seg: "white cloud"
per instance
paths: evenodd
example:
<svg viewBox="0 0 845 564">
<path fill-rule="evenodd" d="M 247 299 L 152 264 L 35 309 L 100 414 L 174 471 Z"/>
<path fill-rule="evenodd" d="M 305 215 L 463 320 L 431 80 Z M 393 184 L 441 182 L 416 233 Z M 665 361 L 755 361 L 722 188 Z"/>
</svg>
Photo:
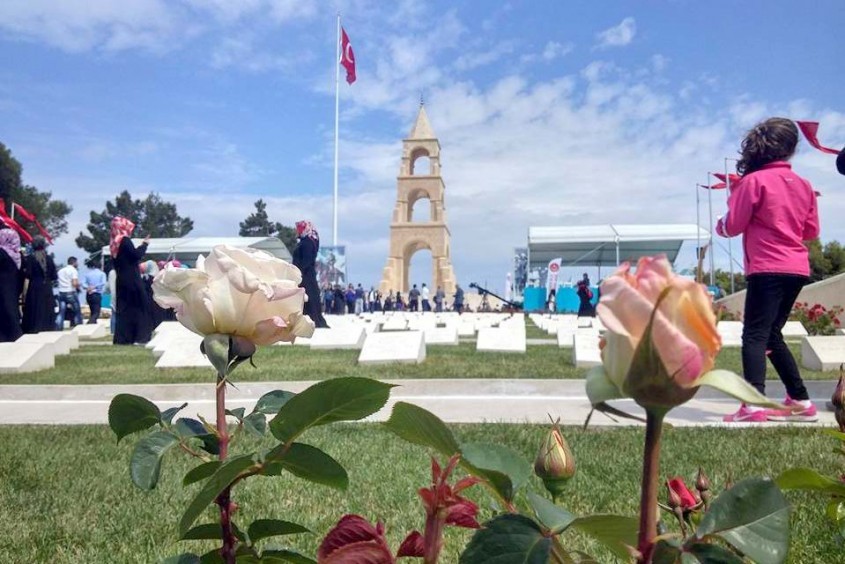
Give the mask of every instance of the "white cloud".
<svg viewBox="0 0 845 564">
<path fill-rule="evenodd" d="M 633 17 L 627 17 L 618 24 L 601 32 L 596 35 L 598 41 L 597 48 L 621 47 L 630 44 L 636 35 L 636 23 Z"/>
<path fill-rule="evenodd" d="M 548 41 L 541 52 L 537 53 L 529 53 L 522 56 L 520 60 L 524 63 L 530 63 L 539 60 L 546 62 L 550 62 L 567 55 L 574 51 L 575 47 L 574 43 L 569 42 L 565 43 L 561 43 L 556 41 Z"/>
</svg>

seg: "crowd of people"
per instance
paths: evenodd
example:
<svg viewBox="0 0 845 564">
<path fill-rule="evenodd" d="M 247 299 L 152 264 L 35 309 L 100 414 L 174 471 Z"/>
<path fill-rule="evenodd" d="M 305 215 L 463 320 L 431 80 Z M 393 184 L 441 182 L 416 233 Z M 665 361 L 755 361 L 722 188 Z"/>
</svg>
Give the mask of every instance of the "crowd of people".
<svg viewBox="0 0 845 564">
<path fill-rule="evenodd" d="M 152 283 L 154 276 L 168 264 L 145 259 L 147 240 L 136 249 L 130 238 L 135 225 L 125 218 L 117 217 L 111 223 L 109 269 L 108 275 L 95 260 L 87 262 L 85 274 L 79 274 L 77 257 L 70 256 L 63 267 L 57 268 L 52 255 L 47 252 L 47 240 L 40 236 L 33 237 L 32 244 L 22 245 L 18 233 L 0 222 L 0 338 L 0 342 L 16 341 L 22 334 L 64 330 L 66 322 L 72 327 L 83 323 L 96 324 L 101 315 L 103 296 L 109 294 L 111 301 L 111 330 L 115 344 L 131 344 L 148 342 L 155 327 L 163 321 L 175 319 L 174 311 L 160 308 L 153 300 Z M 89 306 L 87 320 L 83 319 L 82 300 Z M 169 261 L 171 267 L 182 267 L 178 261 Z"/>
<path fill-rule="evenodd" d="M 338 315 L 345 314 L 358 314 L 368 312 L 384 312 L 397 311 L 424 312 L 465 311 L 464 291 L 458 284 L 450 302 L 447 302 L 447 295 L 443 288 L 438 285 L 433 294 L 428 286 L 423 282 L 419 288 L 415 283 L 407 293 L 390 290 L 384 293 L 372 286 L 366 291 L 360 283 L 356 286 L 350 283 L 344 288 L 340 283 L 333 286 L 327 285 L 322 289 L 322 313 Z"/>
</svg>

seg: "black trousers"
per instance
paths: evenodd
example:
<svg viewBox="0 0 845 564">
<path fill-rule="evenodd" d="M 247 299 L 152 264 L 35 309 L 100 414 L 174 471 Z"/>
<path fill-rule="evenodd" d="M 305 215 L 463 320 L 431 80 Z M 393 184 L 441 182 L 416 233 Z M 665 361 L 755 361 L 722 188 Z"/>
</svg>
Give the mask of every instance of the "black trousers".
<svg viewBox="0 0 845 564">
<path fill-rule="evenodd" d="M 86 295 L 86 300 L 90 310 L 90 313 L 88 323 L 91 324 L 95 324 L 100 316 L 102 297 L 101 293 L 94 292 Z"/>
<path fill-rule="evenodd" d="M 791 398 L 797 400 L 807 400 L 809 397 L 795 360 L 784 340 L 781 331 L 789 316 L 796 299 L 802 288 L 808 281 L 807 277 L 796 275 L 774 274 L 754 274 L 749 276 L 744 315 L 744 322 L 742 338 L 742 358 L 744 378 L 761 393 L 765 393 L 766 357 L 770 360 Z"/>
</svg>

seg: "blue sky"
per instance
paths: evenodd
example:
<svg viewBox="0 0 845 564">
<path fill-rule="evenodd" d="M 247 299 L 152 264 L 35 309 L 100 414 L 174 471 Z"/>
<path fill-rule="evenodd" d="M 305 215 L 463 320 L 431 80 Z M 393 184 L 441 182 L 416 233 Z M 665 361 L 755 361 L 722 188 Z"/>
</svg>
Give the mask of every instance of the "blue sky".
<svg viewBox="0 0 845 564">
<path fill-rule="evenodd" d="M 693 185 L 735 153 L 744 130 L 769 114 L 821 121 L 821 140 L 836 147 L 845 145 L 843 86 L 845 3 L 835 0 L 804 3 L 777 0 L 737 2 L 448 2 L 444 1 L 184 0 L 7 0 L 0 4 L 0 138 L 24 165 L 24 180 L 72 202 L 71 233 L 57 242 L 59 259 L 76 250 L 72 241 L 92 209 L 99 210 L 123 188 L 138 196 L 156 190 L 195 220 L 195 235 L 233 234 L 258 197 L 266 199 L 271 217 L 290 224 L 304 216 L 314 220 L 327 243 L 331 238 L 331 215 L 335 14 L 340 8 L 358 60 L 358 83 L 341 88 L 340 242 L 347 246 L 350 279 L 376 284 L 384 264 L 402 140 L 412 125 L 421 91 L 440 141 L 455 268 L 460 281 L 501 286 L 515 247 L 524 244 L 528 226 L 695 221 Z M 822 192 L 823 239 L 845 239 L 845 179 L 835 174 L 832 158 L 802 144 L 794 166 Z M 412 276 L 424 279 L 430 271 L 425 250 L 414 257 Z M 679 268 L 690 265 L 690 252 L 679 259 Z"/>
</svg>

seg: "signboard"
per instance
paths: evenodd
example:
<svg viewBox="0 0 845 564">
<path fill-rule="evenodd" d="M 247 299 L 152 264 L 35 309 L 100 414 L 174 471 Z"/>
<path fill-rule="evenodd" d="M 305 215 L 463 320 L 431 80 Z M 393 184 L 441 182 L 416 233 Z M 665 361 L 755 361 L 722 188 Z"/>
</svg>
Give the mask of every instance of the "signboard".
<svg viewBox="0 0 845 564">
<path fill-rule="evenodd" d="M 347 282 L 346 269 L 346 265 L 345 246 L 320 246 L 316 260 L 316 269 L 318 284 L 321 289 L 329 285 L 333 286 L 336 285 L 346 286 Z"/>
</svg>

